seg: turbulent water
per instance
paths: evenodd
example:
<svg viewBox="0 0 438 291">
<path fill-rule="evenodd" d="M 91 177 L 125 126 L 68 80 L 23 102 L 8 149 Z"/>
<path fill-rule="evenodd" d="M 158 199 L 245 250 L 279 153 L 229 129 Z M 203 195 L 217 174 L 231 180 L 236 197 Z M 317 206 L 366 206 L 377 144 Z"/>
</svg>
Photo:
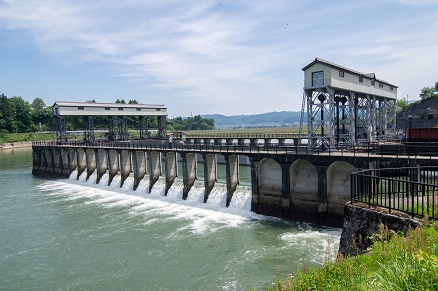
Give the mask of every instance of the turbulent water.
<svg viewBox="0 0 438 291">
<path fill-rule="evenodd" d="M 250 212 L 251 196 L 248 188 L 239 185 L 229 208 L 225 207 L 226 185 L 216 185 L 209 197 L 208 203 L 203 203 L 203 181 L 197 181 L 190 192 L 187 200 L 182 200 L 182 181 L 177 179 L 168 194 L 164 197 L 164 179 L 159 180 L 149 194 L 147 178 L 140 183 L 137 191 L 132 191 L 133 180 L 130 176 L 120 188 L 120 177 L 116 176 L 108 187 L 108 176 L 104 175 L 97 185 L 95 173 L 86 181 L 85 173 L 77 179 L 77 172 L 73 173 L 69 179 L 42 179 L 31 176 L 31 150 L 0 153 L 0 289 L 9 290 L 78 290 L 230 290 L 267 289 L 276 278 L 283 278 L 304 266 L 317 266 L 328 260 L 333 260 L 337 251 L 340 233 L 339 229 L 317 227 L 306 223 L 284 221 Z"/>
</svg>

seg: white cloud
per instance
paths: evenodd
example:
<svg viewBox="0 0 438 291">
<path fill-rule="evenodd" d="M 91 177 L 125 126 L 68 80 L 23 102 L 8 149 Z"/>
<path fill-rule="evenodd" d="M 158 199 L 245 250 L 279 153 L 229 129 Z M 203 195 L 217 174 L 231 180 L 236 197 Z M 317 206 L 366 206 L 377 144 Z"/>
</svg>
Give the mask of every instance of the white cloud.
<svg viewBox="0 0 438 291">
<path fill-rule="evenodd" d="M 95 2 L 74 0 L 46 0 L 42 6 L 40 1 L 0 0 L 0 29 L 12 31 L 38 46 L 40 50 L 60 59 L 66 58 L 71 62 L 104 66 L 114 78 L 128 78 L 138 90 L 164 97 L 170 110 L 173 102 L 180 105 L 178 114 L 187 114 L 189 108 L 200 113 L 223 113 L 228 114 L 300 109 L 302 92 L 302 73 L 301 68 L 318 56 L 354 69 L 377 73 L 380 77 L 396 84 L 398 80 L 404 80 L 409 65 L 417 64 L 424 66 L 428 62 L 423 55 L 417 59 L 424 63 L 406 61 L 415 59 L 419 51 L 435 59 L 438 45 L 436 35 L 437 26 L 436 13 L 433 8 L 413 14 L 409 9 L 398 8 L 397 13 L 387 13 L 395 2 L 377 1 L 354 3 L 339 1 L 324 3 L 317 1 L 296 2 L 284 1 L 257 1 L 249 3 L 245 1 L 178 1 L 174 0 L 152 1 L 131 0 Z M 399 1 L 405 3 L 418 4 L 435 3 L 436 1 Z M 431 74 L 427 70 L 419 75 Z"/>
<path fill-rule="evenodd" d="M 416 5 L 425 5 L 438 4 L 438 0 L 392 0 L 399 2 L 403 4 Z"/>
</svg>

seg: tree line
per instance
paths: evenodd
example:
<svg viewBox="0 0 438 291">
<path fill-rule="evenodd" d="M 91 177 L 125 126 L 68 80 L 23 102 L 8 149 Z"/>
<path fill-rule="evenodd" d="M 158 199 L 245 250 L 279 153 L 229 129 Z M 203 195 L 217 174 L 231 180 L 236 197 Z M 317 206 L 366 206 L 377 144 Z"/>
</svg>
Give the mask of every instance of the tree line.
<svg viewBox="0 0 438 291">
<path fill-rule="evenodd" d="M 55 130 L 57 121 L 53 114 L 53 110 L 52 106 L 47 106 L 42 98 L 36 98 L 30 103 L 19 96 L 8 97 L 2 93 L 0 96 L 0 134 L 13 133 L 24 133 L 40 131 L 51 131 Z M 198 130 L 208 130 L 215 129 L 214 120 L 210 118 L 203 118 L 199 115 L 186 118 L 178 117 L 167 120 L 166 130 L 171 131 Z M 87 128 L 87 116 L 70 116 L 66 118 L 66 130 L 81 130 Z M 108 118 L 104 116 L 93 116 L 93 122 L 95 129 L 108 129 Z M 133 129 L 138 129 L 140 125 L 138 117 L 129 116 L 128 119 L 128 128 Z M 158 128 L 158 121 L 156 117 L 148 117 L 148 124 L 149 128 Z M 125 99 L 117 99 L 114 103 L 119 103 L 126 104 Z M 140 104 L 136 99 L 128 101 L 128 104 Z M 95 100 L 88 100 L 85 102 L 95 102 Z"/>
</svg>

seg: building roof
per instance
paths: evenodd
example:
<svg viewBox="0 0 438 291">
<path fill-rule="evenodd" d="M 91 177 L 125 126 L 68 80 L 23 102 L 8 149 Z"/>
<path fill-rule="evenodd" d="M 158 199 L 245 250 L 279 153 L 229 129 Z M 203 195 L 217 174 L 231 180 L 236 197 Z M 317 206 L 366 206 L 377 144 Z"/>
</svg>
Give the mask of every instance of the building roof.
<svg viewBox="0 0 438 291">
<path fill-rule="evenodd" d="M 156 104 L 136 104 L 114 103 L 108 103 L 86 102 L 72 102 L 58 101 L 54 101 L 56 102 L 52 105 L 54 106 L 69 107 L 79 107 L 77 106 L 86 107 L 98 107 L 127 108 L 154 108 L 167 109 L 164 105 Z"/>
<path fill-rule="evenodd" d="M 356 71 L 339 65 L 325 60 L 320 58 L 316 57 L 314 61 L 307 65 L 301 70 L 305 71 L 306 70 L 315 64 L 318 63 L 324 64 L 333 68 L 352 73 L 353 74 L 369 79 L 383 83 L 387 84 L 393 87 L 398 88 L 398 87 L 386 81 L 379 79 L 376 78 L 374 73 L 367 73 L 367 74 Z"/>
</svg>

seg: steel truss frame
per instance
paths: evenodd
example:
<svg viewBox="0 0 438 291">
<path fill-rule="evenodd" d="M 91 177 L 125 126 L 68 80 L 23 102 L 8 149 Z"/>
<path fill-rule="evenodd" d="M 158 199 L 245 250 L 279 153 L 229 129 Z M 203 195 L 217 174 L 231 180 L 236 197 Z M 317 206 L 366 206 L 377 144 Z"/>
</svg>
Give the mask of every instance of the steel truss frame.
<svg viewBox="0 0 438 291">
<path fill-rule="evenodd" d="M 342 144 L 347 144 L 352 145 L 363 142 L 372 142 L 382 138 L 386 138 L 395 132 L 395 121 L 396 100 L 378 96 L 367 95 L 351 91 L 336 89 L 328 86 L 326 87 L 311 89 L 305 89 L 303 94 L 302 115 L 307 110 L 307 124 L 308 146 L 314 148 L 336 147 Z"/>
<path fill-rule="evenodd" d="M 58 122 L 57 122 L 55 131 L 56 139 L 57 142 L 61 142 L 65 141 L 67 135 L 66 134 L 65 117 L 63 116 L 58 116 Z"/>
</svg>

